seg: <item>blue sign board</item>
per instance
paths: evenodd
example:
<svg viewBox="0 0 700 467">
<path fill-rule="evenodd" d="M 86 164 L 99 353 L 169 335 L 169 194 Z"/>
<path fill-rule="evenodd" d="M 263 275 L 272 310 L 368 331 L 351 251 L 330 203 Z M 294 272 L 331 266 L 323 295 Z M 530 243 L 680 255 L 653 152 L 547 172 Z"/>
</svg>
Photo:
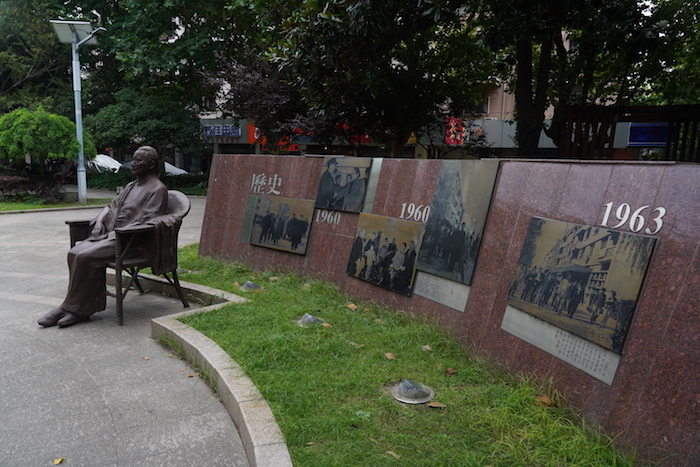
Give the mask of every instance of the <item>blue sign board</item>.
<svg viewBox="0 0 700 467">
<path fill-rule="evenodd" d="M 665 147 L 667 141 L 669 126 L 667 123 L 631 123 L 629 128 L 628 147 Z"/>
</svg>

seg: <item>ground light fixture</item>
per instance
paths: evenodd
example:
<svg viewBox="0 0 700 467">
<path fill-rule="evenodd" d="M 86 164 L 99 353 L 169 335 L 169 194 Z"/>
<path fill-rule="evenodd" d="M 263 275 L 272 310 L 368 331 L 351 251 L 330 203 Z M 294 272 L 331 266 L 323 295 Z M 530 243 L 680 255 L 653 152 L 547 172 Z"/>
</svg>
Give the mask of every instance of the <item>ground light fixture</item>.
<svg viewBox="0 0 700 467">
<path fill-rule="evenodd" d="M 391 389 L 392 396 L 398 401 L 409 404 L 421 404 L 426 403 L 433 399 L 435 395 L 435 391 L 431 388 L 411 379 L 403 379 L 402 381 Z"/>
<path fill-rule="evenodd" d="M 76 134 L 79 144 L 78 165 L 77 172 L 78 198 L 80 204 L 87 204 L 87 197 L 86 174 L 84 151 L 82 123 L 81 86 L 80 65 L 78 52 L 81 45 L 85 44 L 92 45 L 98 45 L 96 35 L 104 33 L 106 29 L 102 27 L 93 30 L 91 23 L 84 21 L 50 20 L 51 23 L 61 43 L 67 43 L 72 45 L 72 71 L 75 112 Z"/>
</svg>

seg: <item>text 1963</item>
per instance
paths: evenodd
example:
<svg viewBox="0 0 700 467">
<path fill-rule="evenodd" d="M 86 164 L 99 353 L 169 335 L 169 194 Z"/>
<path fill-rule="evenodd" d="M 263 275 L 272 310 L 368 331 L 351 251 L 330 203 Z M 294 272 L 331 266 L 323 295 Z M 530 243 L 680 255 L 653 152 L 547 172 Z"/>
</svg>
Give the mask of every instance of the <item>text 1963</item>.
<svg viewBox="0 0 700 467">
<path fill-rule="evenodd" d="M 605 212 L 601 226 L 615 229 L 619 228 L 628 223 L 631 231 L 636 233 L 641 231 L 647 223 L 647 217 L 645 217 L 645 210 L 650 209 L 650 205 L 645 205 L 633 211 L 631 206 L 627 203 L 623 203 L 618 206 L 614 213 L 617 223 L 611 226 L 608 223 L 613 212 L 614 202 L 605 203 Z M 644 229 L 644 233 L 651 235 L 657 234 L 663 228 L 663 219 L 667 210 L 663 207 L 657 207 L 650 211 L 650 226 Z"/>
</svg>

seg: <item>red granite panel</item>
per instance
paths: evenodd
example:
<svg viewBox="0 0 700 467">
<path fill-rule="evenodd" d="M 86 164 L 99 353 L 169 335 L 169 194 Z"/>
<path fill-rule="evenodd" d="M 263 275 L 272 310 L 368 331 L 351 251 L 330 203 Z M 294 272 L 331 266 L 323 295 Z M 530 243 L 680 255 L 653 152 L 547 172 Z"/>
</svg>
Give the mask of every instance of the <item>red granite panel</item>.
<svg viewBox="0 0 700 467">
<path fill-rule="evenodd" d="M 300 199 L 316 199 L 321 174 L 323 170 L 323 159 L 315 158 L 281 156 L 276 160 L 275 168 L 276 172 L 284 175 L 285 192 L 284 196 Z"/>
<path fill-rule="evenodd" d="M 614 214 L 621 204 L 626 203 L 630 206 L 632 211 L 646 205 L 655 205 L 659 184 L 663 177 L 667 166 L 663 165 L 646 165 L 622 164 L 613 166 L 613 171 L 603 199 L 603 204 L 613 203 L 613 212 L 608 223 L 608 227 L 614 227 L 617 223 L 617 219 Z M 605 209 L 602 205 L 596 225 L 602 225 Z M 621 226 L 617 230 L 631 231 L 629 222 Z M 590 189 L 599 189 L 592 185 Z"/>
<path fill-rule="evenodd" d="M 700 465 L 700 433 L 691 442 L 688 455 L 686 459 L 686 463 L 683 467 L 692 467 Z"/>
<path fill-rule="evenodd" d="M 605 193 L 603 187 L 607 187 L 612 173 L 613 166 L 602 164 L 572 164 L 568 173 L 568 177 L 564 188 L 556 218 L 565 221 L 594 225 L 598 219 L 601 207 L 604 203 Z"/>
<path fill-rule="evenodd" d="M 654 448 L 649 450 L 658 459 L 669 453 L 678 455 L 664 461 L 662 465 L 675 466 L 684 466 L 692 443 L 697 439 L 700 422 L 700 377 L 697 370 L 700 362 L 697 356 L 663 343 L 659 342 L 651 347 L 659 349 L 648 379 L 640 391 L 638 400 L 628 401 L 636 406 L 633 415 L 635 420 L 627 434 L 626 439 L 638 446 L 655 446 L 667 452 L 660 452 Z"/>
<path fill-rule="evenodd" d="M 549 369 L 555 359 L 548 353 L 541 350 L 535 346 L 522 341 L 516 346 L 517 351 L 513 358 L 511 365 L 514 372 L 521 373 L 525 375 L 536 375 L 542 380 L 546 379 L 549 373 Z"/>
<path fill-rule="evenodd" d="M 521 345 L 529 345 L 520 339 L 502 330 L 501 325 L 507 307 L 506 300 L 507 292 L 510 287 L 509 283 L 503 280 L 499 280 L 492 283 L 495 286 L 493 303 L 489 311 L 483 310 L 488 313 L 476 342 L 478 352 L 483 352 L 490 357 L 494 358 L 501 363 L 510 365 L 517 361 L 517 353 Z M 478 311 L 472 310 L 469 303 L 466 313 Z"/>
<path fill-rule="evenodd" d="M 521 202 L 526 191 L 532 164 L 517 162 L 503 162 L 500 167 L 500 171 L 495 190 L 477 262 L 476 269 L 492 274 L 499 275 L 502 269 L 503 262 L 513 235 L 512 227 L 518 216 Z"/>
<path fill-rule="evenodd" d="M 403 204 L 405 210 L 411 202 L 415 206 L 430 206 L 433 197 L 440 168 L 441 161 L 390 159 L 383 160 L 372 213 L 389 217 L 401 218 Z M 407 218 L 407 211 L 404 211 L 404 218 Z"/>
<path fill-rule="evenodd" d="M 679 298 L 679 293 L 690 271 L 689 267 L 696 251 L 696 246 L 687 242 L 679 242 L 677 238 L 671 237 L 669 238 L 662 238 L 657 242 L 656 251 L 648 270 L 645 282 L 635 315 L 633 325 L 651 334 L 664 335 L 674 315 L 674 310 Z M 692 291 L 688 297 L 692 303 L 697 303 L 697 291 Z M 675 340 L 675 335 L 668 335 L 669 339 Z"/>
<path fill-rule="evenodd" d="M 234 259 L 243 258 L 258 268 L 274 266 L 293 269 L 332 280 L 359 300 L 372 300 L 401 309 L 437 316 L 440 322 L 478 352 L 519 371 L 553 377 L 559 388 L 591 419 L 598 421 L 612 433 L 625 432 L 624 441 L 636 446 L 657 445 L 682 455 L 664 461 L 662 465 L 695 465 L 700 453 L 698 449 L 700 418 L 699 367 L 700 341 L 697 330 L 698 291 L 700 287 L 700 193 L 697 189 L 700 167 L 651 164 L 581 164 L 510 161 L 502 164 L 465 312 L 458 312 L 420 297 L 407 297 L 345 275 L 345 268 L 359 216 L 342 212 L 340 223 L 314 222 L 306 257 L 239 243 L 241 223 L 253 173 L 277 174 L 283 178 L 284 196 L 314 199 L 322 168 L 322 158 L 251 156 L 216 156 L 200 247 Z M 649 204 L 645 214 L 648 227 L 653 209 L 664 206 L 663 228 L 658 232 L 659 243 L 613 385 L 608 386 L 500 329 L 508 292 L 530 220 L 534 215 L 589 224 L 601 224 L 607 203 L 628 203 L 633 210 Z M 373 210 L 375 214 L 399 218 L 402 203 L 430 205 L 442 162 L 384 159 Z M 628 222 L 619 229 L 630 230 Z"/>
<path fill-rule="evenodd" d="M 552 376 L 558 389 L 567 399 L 572 404 L 580 408 L 586 407 L 591 402 L 591 395 L 594 390 L 604 384 L 596 380 L 582 371 L 557 358 L 553 357 L 549 369 L 549 376 Z"/>
<path fill-rule="evenodd" d="M 570 164 L 550 163 L 539 163 L 533 164 L 527 190 L 522 201 L 523 207 L 527 207 L 532 211 L 537 212 L 545 216 L 554 217 L 557 213 L 569 172 L 570 168 Z"/>
<path fill-rule="evenodd" d="M 325 274 L 331 274 L 332 271 L 337 269 L 341 266 L 336 261 L 331 260 L 336 249 L 335 244 L 336 237 L 334 233 L 317 229 L 318 225 L 314 225 L 311 235 L 310 244 L 314 247 L 308 249 L 307 254 L 306 272 L 310 274 L 318 273 Z"/>
<path fill-rule="evenodd" d="M 659 186 L 658 195 L 652 207 L 663 207 L 667 210 L 663 220 L 663 228 L 658 234 L 662 235 L 670 231 L 675 236 L 691 241 L 700 239 L 700 216 L 697 215 L 700 201 L 700 167 L 696 165 L 692 166 L 681 165 L 677 166 L 666 166 L 664 176 Z"/>
<path fill-rule="evenodd" d="M 380 172 L 379 173 L 379 178 L 377 182 L 376 189 L 372 211 L 374 213 L 380 213 L 385 212 L 387 204 L 391 199 L 391 195 L 390 191 L 391 185 L 391 181 L 394 177 L 395 173 L 398 169 L 398 165 L 389 163 L 391 161 L 383 158 Z"/>
<path fill-rule="evenodd" d="M 471 285 L 467 305 L 463 317 L 463 325 L 466 330 L 466 335 L 473 341 L 477 341 L 488 321 L 488 317 L 493 306 L 497 289 L 490 286 L 496 281 L 502 280 L 500 278 L 484 272 L 476 272 Z"/>
<path fill-rule="evenodd" d="M 686 260 L 682 266 L 688 268 L 689 273 L 678 282 L 666 284 L 668 288 L 673 287 L 675 293 L 668 298 L 674 298 L 677 293 L 678 299 L 673 310 L 672 318 L 669 323 L 665 337 L 666 341 L 678 346 L 684 350 L 700 355 L 700 332 L 698 332 L 698 310 L 700 306 L 699 296 L 700 292 L 700 244 L 697 244 L 694 252 L 685 256 Z M 650 299 L 651 303 L 659 303 Z M 692 257 L 692 261 L 686 261 Z"/>
<path fill-rule="evenodd" d="M 582 409 L 587 417 L 604 425 L 610 434 L 626 433 L 636 421 L 633 417 L 633 408 L 639 396 L 640 391 L 648 377 L 653 365 L 660 341 L 652 336 L 633 328 L 630 332 L 628 341 L 612 386 L 608 386 L 589 377 L 574 379 L 565 371 L 555 368 L 554 371 L 562 381 L 576 392 L 577 396 L 572 402 Z M 569 366 L 562 362 L 561 366 Z"/>
</svg>

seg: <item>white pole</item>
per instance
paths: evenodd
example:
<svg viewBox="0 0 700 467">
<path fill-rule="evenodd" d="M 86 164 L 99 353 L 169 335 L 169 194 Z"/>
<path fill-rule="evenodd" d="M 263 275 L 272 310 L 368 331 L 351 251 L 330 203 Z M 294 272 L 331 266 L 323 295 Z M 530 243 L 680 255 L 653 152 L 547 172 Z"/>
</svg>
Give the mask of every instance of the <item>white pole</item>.
<svg viewBox="0 0 700 467">
<path fill-rule="evenodd" d="M 78 35 L 75 29 L 71 26 L 73 39 L 72 44 L 72 68 L 76 129 L 76 134 L 79 144 L 77 175 L 78 195 L 78 200 L 80 204 L 87 204 L 86 170 L 85 165 L 83 137 L 82 120 L 81 91 L 80 63 L 78 51 L 79 45 Z"/>
</svg>

